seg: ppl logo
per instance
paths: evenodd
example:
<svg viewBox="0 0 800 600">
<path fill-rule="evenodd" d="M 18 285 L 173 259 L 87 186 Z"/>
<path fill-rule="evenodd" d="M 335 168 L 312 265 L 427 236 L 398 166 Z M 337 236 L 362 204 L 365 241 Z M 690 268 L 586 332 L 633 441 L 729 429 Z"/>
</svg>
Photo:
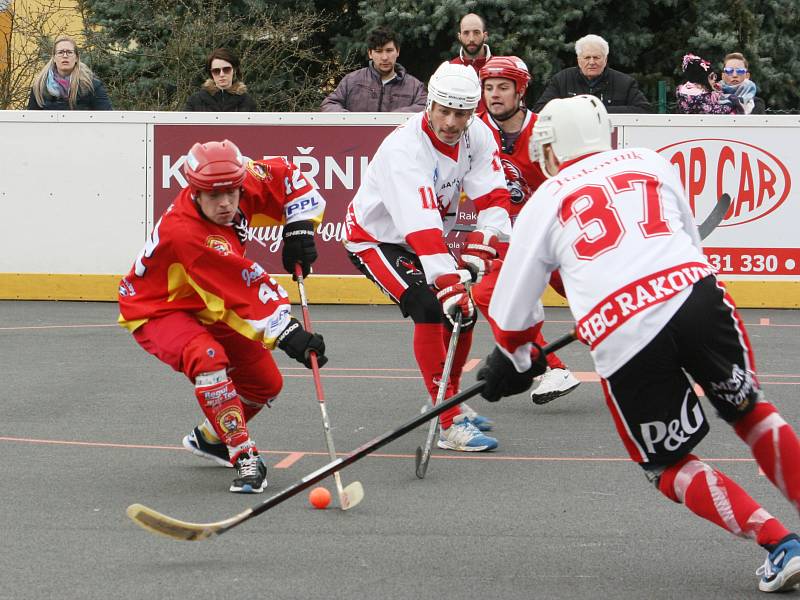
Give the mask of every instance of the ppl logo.
<svg viewBox="0 0 800 600">
<path fill-rule="evenodd" d="M 737 225 L 761 219 L 776 210 L 788 197 L 791 186 L 791 177 L 788 169 L 778 157 L 760 147 L 739 141 L 709 138 L 684 141 L 661 148 L 657 151 L 676 167 L 693 212 L 702 216 L 706 215 L 723 193 L 728 193 L 733 200 L 721 227 Z"/>
</svg>

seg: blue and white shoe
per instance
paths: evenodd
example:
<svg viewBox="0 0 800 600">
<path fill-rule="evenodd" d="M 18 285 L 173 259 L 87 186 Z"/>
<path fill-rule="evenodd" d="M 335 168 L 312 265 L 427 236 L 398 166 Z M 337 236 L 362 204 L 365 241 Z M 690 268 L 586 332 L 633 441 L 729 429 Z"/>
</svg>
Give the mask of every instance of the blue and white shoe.
<svg viewBox="0 0 800 600">
<path fill-rule="evenodd" d="M 800 584 L 800 537 L 796 534 L 790 534 L 782 539 L 775 548 L 768 555 L 763 566 L 759 567 L 756 573 L 760 577 L 759 584 L 759 589 L 764 592 L 782 592 L 791 590 Z"/>
<path fill-rule="evenodd" d="M 479 414 L 465 403 L 461 403 L 461 413 L 473 423 L 480 431 L 484 432 L 491 431 L 494 426 L 494 422 L 490 419 Z"/>
<path fill-rule="evenodd" d="M 220 441 L 212 442 L 207 441 L 199 427 L 195 427 L 192 432 L 185 436 L 182 441 L 182 445 L 196 455 L 211 460 L 217 464 L 224 467 L 233 467 L 230 458 L 229 451 L 226 445 Z"/>
<path fill-rule="evenodd" d="M 470 420 L 463 415 L 455 418 L 450 428 L 441 430 L 439 439 L 437 443 L 439 448 L 465 452 L 477 452 L 497 449 L 498 443 L 496 439 L 483 434 Z"/>
</svg>

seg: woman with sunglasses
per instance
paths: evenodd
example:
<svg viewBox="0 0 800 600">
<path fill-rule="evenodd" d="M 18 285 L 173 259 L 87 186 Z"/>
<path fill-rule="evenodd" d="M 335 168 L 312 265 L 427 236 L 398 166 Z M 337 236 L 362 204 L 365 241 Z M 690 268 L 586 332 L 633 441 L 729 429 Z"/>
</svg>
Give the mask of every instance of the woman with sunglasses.
<svg viewBox="0 0 800 600">
<path fill-rule="evenodd" d="M 220 48 L 213 51 L 209 56 L 206 63 L 206 70 L 210 78 L 205 81 L 200 90 L 189 97 L 184 108 L 185 111 L 212 112 L 253 112 L 257 111 L 256 103 L 248 93 L 246 85 L 241 81 L 240 62 L 238 57 L 232 52 L 224 48 Z"/>
<path fill-rule="evenodd" d="M 80 61 L 80 55 L 75 39 L 66 35 L 61 35 L 56 38 L 50 60 L 36 76 L 32 85 L 28 106 L 28 110 L 114 110 L 104 86 L 88 66 Z"/>
</svg>

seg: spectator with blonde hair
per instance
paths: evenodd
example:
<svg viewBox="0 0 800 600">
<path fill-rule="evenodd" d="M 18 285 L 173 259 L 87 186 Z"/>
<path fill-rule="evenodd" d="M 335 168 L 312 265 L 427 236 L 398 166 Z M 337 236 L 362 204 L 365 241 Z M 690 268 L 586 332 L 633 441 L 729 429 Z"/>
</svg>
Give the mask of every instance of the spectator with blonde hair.
<svg viewBox="0 0 800 600">
<path fill-rule="evenodd" d="M 28 106 L 28 110 L 113 110 L 111 102 L 103 84 L 86 64 L 81 62 L 78 46 L 72 37 L 62 34 L 56 38 L 51 58 L 45 66 L 37 75 L 32 86 Z"/>
</svg>

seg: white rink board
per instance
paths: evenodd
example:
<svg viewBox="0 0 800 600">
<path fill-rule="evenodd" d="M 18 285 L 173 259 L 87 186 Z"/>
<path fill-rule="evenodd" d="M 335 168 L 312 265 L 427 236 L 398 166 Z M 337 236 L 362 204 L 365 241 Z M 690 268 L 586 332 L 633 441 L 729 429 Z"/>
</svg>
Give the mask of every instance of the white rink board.
<svg viewBox="0 0 800 600">
<path fill-rule="evenodd" d="M 324 128 L 331 125 L 361 127 L 398 125 L 410 115 L 397 113 L 288 113 L 212 114 L 196 113 L 0 111 L 0 196 L 4 217 L 0 222 L 0 235 L 4 250 L 0 255 L 0 275 L 118 275 L 127 272 L 153 221 L 154 131 L 161 125 L 210 125 L 220 129 L 218 140 L 235 128 L 257 125 L 300 125 Z M 699 222 L 709 211 L 720 188 L 735 197 L 751 194 L 752 200 L 707 239 L 707 246 L 713 248 L 723 279 L 800 283 L 800 237 L 792 231 L 800 216 L 797 186 L 800 179 L 800 160 L 795 151 L 800 132 L 800 116 L 751 117 L 666 115 L 613 115 L 618 143 L 626 147 L 642 146 L 658 150 L 682 172 L 696 205 Z M 347 136 L 342 136 L 341 147 L 348 146 Z"/>
</svg>

